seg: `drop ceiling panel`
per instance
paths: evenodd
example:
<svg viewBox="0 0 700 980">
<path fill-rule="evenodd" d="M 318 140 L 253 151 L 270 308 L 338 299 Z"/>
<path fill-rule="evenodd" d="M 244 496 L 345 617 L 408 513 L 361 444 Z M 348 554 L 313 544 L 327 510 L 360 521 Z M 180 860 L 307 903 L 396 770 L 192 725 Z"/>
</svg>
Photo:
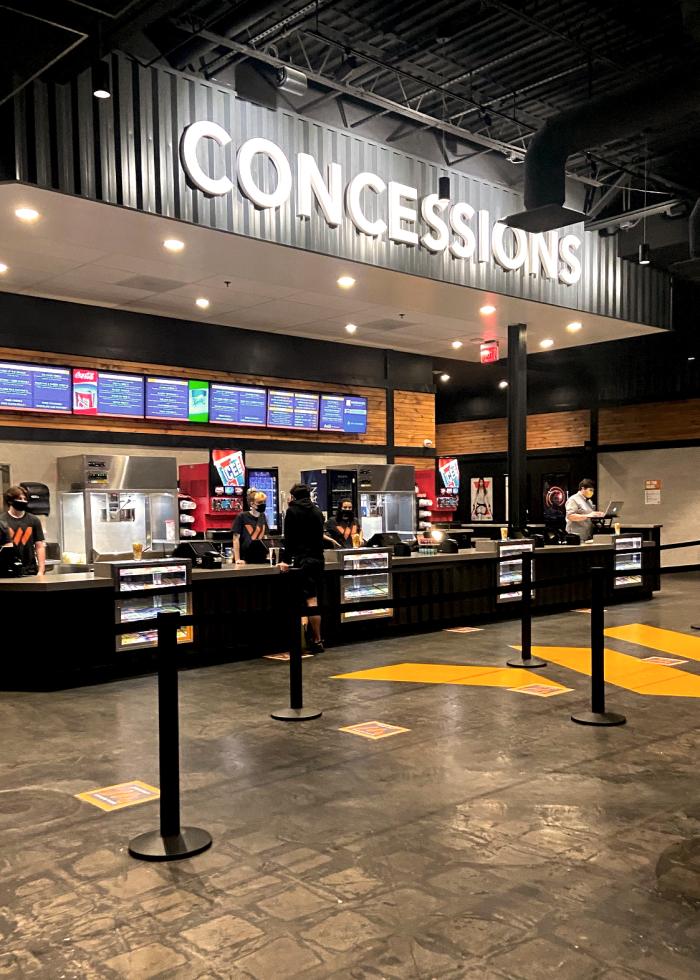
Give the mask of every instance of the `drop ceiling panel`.
<svg viewBox="0 0 700 980">
<path fill-rule="evenodd" d="M 0 279 L 0 289 L 118 307 L 183 319 L 443 356 L 478 361 L 478 339 L 500 338 L 504 355 L 507 323 L 528 322 L 530 350 L 538 350 L 538 341 L 550 335 L 559 348 L 656 332 L 653 328 L 424 279 L 229 234 L 21 185 L 0 184 L 0 259 L 11 267 Z M 35 206 L 42 216 L 35 225 L 24 226 L 14 218 L 15 206 Z M 179 255 L 166 253 L 161 242 L 170 236 L 182 239 L 186 247 Z M 357 282 L 349 293 L 338 288 L 336 278 L 350 272 Z M 584 321 L 584 331 L 570 335 L 564 328 L 571 318 Z M 484 317 L 478 309 L 488 301 L 498 307 L 496 315 Z M 206 311 L 197 310 L 193 301 L 203 295 L 212 303 Z M 345 323 L 354 322 L 360 327 L 354 338 L 345 332 Z M 456 352 L 449 345 L 454 338 L 464 340 L 464 346 Z M 3 255 L 2 242 L 12 246 Z"/>
</svg>

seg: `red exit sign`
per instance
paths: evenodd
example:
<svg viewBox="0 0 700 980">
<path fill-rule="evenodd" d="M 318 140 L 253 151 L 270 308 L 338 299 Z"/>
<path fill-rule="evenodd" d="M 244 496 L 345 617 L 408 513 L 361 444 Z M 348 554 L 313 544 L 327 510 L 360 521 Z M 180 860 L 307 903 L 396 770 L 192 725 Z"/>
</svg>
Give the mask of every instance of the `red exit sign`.
<svg viewBox="0 0 700 980">
<path fill-rule="evenodd" d="M 499 343 L 496 339 L 492 341 L 488 341 L 480 343 L 480 360 L 482 364 L 494 363 L 498 361 L 500 356 L 499 347 Z"/>
</svg>

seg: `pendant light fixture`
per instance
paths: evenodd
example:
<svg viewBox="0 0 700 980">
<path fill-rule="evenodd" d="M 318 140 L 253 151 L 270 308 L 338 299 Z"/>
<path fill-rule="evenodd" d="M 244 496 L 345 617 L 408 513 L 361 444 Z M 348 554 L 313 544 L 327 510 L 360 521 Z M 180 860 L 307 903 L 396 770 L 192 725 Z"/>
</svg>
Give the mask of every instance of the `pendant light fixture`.
<svg viewBox="0 0 700 980">
<path fill-rule="evenodd" d="M 645 143 L 644 178 L 644 204 L 643 227 L 643 239 L 639 246 L 638 255 L 638 265 L 646 265 L 650 264 L 650 247 L 646 237 L 646 220 L 647 198 L 647 175 L 648 153 L 648 137 Z"/>
<path fill-rule="evenodd" d="M 438 180 L 438 193 L 440 201 L 450 201 L 450 178 L 447 176 L 441 176 Z"/>
<path fill-rule="evenodd" d="M 95 98 L 105 100 L 111 98 L 111 87 L 110 72 L 108 62 L 100 61 L 93 66 L 93 94 Z"/>
</svg>

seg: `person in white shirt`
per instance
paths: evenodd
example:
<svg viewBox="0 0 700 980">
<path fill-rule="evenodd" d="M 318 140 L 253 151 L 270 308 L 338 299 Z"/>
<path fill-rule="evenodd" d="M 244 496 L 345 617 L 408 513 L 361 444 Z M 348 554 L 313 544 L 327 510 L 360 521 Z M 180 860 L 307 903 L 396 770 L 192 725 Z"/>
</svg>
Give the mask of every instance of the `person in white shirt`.
<svg viewBox="0 0 700 980">
<path fill-rule="evenodd" d="M 593 532 L 592 518 L 603 517 L 604 513 L 596 510 L 592 502 L 596 485 L 589 479 L 583 479 L 579 485 L 579 491 L 568 499 L 565 506 L 567 519 L 566 528 L 567 533 L 579 535 L 582 543 L 591 539 Z"/>
</svg>

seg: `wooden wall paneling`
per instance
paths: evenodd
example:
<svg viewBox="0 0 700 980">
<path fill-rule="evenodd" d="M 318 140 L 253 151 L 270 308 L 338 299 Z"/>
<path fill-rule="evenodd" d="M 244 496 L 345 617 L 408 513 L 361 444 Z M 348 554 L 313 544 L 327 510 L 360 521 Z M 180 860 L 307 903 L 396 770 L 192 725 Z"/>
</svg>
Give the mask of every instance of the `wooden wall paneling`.
<svg viewBox="0 0 700 980">
<path fill-rule="evenodd" d="M 402 456 L 396 453 L 395 458 L 395 463 L 403 465 L 412 465 L 418 470 L 434 470 L 435 466 L 435 457 Z"/>
<path fill-rule="evenodd" d="M 641 443 L 670 442 L 700 439 L 700 399 L 689 399 L 670 402 L 652 403 L 611 408 L 601 408 L 599 412 L 599 444 L 618 445 Z"/>
<path fill-rule="evenodd" d="M 465 455 L 502 453 L 507 452 L 507 420 L 502 418 L 438 424 L 437 429 L 437 455 Z M 590 437 L 590 411 L 584 410 L 573 412 L 562 412 L 528 416 L 527 435 L 527 450 L 563 448 L 582 446 Z"/>
<path fill-rule="evenodd" d="M 394 446 L 416 447 L 423 445 L 427 438 L 434 446 L 436 438 L 435 407 L 435 395 L 431 393 L 422 393 L 398 390 L 394 392 Z"/>
<path fill-rule="evenodd" d="M 186 423 L 110 418 L 38 415 L 31 416 L 26 413 L 0 412 L 0 426 L 61 429 L 74 433 L 82 430 L 123 432 L 189 436 L 205 433 L 218 438 L 251 438 L 267 440 L 312 443 L 337 443 L 341 445 L 385 445 L 387 440 L 386 395 L 384 389 L 348 385 L 342 387 L 342 392 L 364 396 L 368 401 L 368 424 L 366 434 L 352 434 L 321 432 L 296 433 L 290 430 L 194 423 Z M 340 389 L 317 382 L 300 380 L 291 381 L 262 376 L 250 376 L 214 371 L 197 371 L 190 373 L 181 368 L 156 364 L 144 364 L 96 357 L 92 358 L 0 348 L 0 360 L 74 367 L 94 368 L 100 370 L 172 377 L 192 377 L 203 380 L 256 385 L 293 390 L 322 391 L 332 393 Z"/>
</svg>

